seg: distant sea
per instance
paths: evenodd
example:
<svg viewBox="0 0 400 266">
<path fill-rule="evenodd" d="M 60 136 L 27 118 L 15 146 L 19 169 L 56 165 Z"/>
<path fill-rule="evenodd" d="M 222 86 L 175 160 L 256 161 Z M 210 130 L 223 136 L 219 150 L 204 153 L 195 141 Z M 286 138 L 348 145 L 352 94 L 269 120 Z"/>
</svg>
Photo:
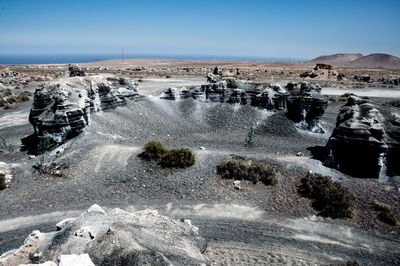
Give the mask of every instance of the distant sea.
<svg viewBox="0 0 400 266">
<path fill-rule="evenodd" d="M 4 64 L 8 65 L 15 64 L 55 64 L 76 63 L 80 63 L 89 62 L 108 59 L 117 59 L 121 58 L 121 54 L 81 54 L 77 55 L 69 54 L 41 54 L 23 55 L 19 54 L 15 55 L 4 55 L 0 54 L 0 64 Z M 157 58 L 180 59 L 220 59 L 245 60 L 268 61 L 289 61 L 293 62 L 306 60 L 305 59 L 293 58 L 271 57 L 261 57 L 227 56 L 210 56 L 188 55 L 162 55 L 156 54 L 152 55 L 134 54 L 125 55 L 125 59 L 132 58 Z"/>
</svg>

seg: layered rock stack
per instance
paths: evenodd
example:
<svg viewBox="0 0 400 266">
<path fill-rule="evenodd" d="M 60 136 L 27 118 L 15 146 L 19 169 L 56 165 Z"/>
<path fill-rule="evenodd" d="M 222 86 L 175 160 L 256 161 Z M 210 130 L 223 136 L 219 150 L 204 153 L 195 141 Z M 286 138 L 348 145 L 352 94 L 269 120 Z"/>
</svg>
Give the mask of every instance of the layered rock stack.
<svg viewBox="0 0 400 266">
<path fill-rule="evenodd" d="M 46 135 L 50 136 L 56 144 L 60 144 L 67 138 L 75 136 L 81 133 L 83 129 L 89 122 L 90 113 L 113 108 L 126 104 L 126 98 L 135 99 L 138 95 L 136 83 L 124 79 L 106 78 L 99 76 L 93 76 L 89 77 L 70 77 L 61 79 L 57 81 L 48 83 L 37 88 L 34 94 L 34 99 L 29 118 L 30 123 L 33 125 L 36 135 L 39 139 Z"/>
<path fill-rule="evenodd" d="M 192 225 L 190 220 L 177 221 L 161 215 L 157 211 L 147 210 L 130 213 L 120 209 L 116 209 L 106 212 L 98 205 L 94 205 L 79 217 L 66 219 L 56 225 L 58 231 L 46 233 L 36 231 L 32 232 L 19 249 L 4 253 L 0 258 L 0 265 L 13 265 L 47 263 L 44 265 L 77 265 L 64 263 L 75 261 L 81 265 L 205 265 L 206 260 L 202 253 L 206 250 L 206 243 L 203 238 L 198 236 L 198 228 Z"/>
<path fill-rule="evenodd" d="M 278 110 L 285 111 L 288 117 L 293 121 L 301 128 L 310 130 L 317 133 L 323 133 L 324 131 L 320 123 L 320 119 L 324 113 L 327 106 L 327 102 L 320 94 L 322 89 L 318 86 L 315 86 L 305 82 L 301 83 L 288 83 L 286 88 L 282 88 L 279 84 L 248 82 L 237 81 L 233 78 L 218 79 L 216 76 L 210 74 L 207 78 L 208 82 L 202 86 L 188 90 L 184 88 L 180 90 L 173 88 L 168 88 L 161 96 L 162 99 L 175 100 L 185 98 L 191 98 L 200 100 L 214 102 L 224 102 L 240 104 L 248 104 L 253 106 L 270 110 Z"/>
<path fill-rule="evenodd" d="M 400 168 L 398 163 L 398 159 L 400 155 L 400 116 L 397 114 L 390 114 L 386 112 L 380 111 L 378 106 L 369 101 L 352 96 L 348 98 L 347 102 L 341 109 L 337 119 L 336 127 L 333 132 L 327 145 L 330 155 L 327 163 L 341 171 L 350 175 L 358 177 L 371 178 L 378 178 L 383 174 L 387 174 L 392 175 L 400 173 Z"/>
</svg>

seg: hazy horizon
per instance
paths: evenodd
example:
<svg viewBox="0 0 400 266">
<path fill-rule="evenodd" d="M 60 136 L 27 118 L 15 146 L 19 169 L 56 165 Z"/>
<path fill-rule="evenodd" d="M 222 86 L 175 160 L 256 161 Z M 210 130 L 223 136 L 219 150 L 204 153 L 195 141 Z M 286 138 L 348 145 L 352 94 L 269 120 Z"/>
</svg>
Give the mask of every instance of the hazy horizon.
<svg viewBox="0 0 400 266">
<path fill-rule="evenodd" d="M 131 1 L 116 1 L 112 2 L 100 1 L 13 1 L 5 0 L 0 3 L 0 32 L 2 39 L 0 46 L 0 55 L 114 55 L 119 58 L 124 47 L 126 56 L 139 55 L 150 57 L 244 58 L 311 59 L 321 55 L 341 53 L 361 53 L 365 55 L 373 53 L 387 53 L 400 57 L 400 38 L 397 32 L 400 19 L 397 13 L 400 7 L 399 1 L 337 1 L 333 4 L 323 1 L 232 1 L 226 2 L 204 1 L 198 2 L 176 1 L 150 1 L 136 3 Z"/>
</svg>

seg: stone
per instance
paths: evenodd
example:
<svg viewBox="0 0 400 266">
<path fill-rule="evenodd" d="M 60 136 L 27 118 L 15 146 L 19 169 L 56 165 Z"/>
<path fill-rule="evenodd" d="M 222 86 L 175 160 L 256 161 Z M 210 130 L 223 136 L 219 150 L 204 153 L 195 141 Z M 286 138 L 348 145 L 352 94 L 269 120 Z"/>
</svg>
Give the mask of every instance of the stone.
<svg viewBox="0 0 400 266">
<path fill-rule="evenodd" d="M 24 245 L 17 250 L 4 253 L 0 258 L 0 265 L 13 265 L 49 262 L 59 262 L 59 265 L 197 265 L 206 264 L 206 260 L 203 254 L 207 246 L 206 242 L 198 235 L 199 229 L 188 220 L 178 221 L 159 214 L 154 210 L 145 210 L 132 213 L 119 209 L 114 209 L 104 214 L 100 213 L 84 213 L 78 217 L 66 220 L 59 231 L 46 233 L 34 232 L 26 239 Z M 87 236 L 87 232 L 92 232 L 94 237 Z"/>
<path fill-rule="evenodd" d="M 91 206 L 87 211 L 87 213 L 101 214 L 105 214 L 105 212 L 99 205 L 95 204 Z"/>
<path fill-rule="evenodd" d="M 95 266 L 95 265 L 92 261 L 87 253 L 83 254 L 77 255 L 76 254 L 66 255 L 61 255 L 59 259 L 59 265 L 57 266 Z"/>
</svg>

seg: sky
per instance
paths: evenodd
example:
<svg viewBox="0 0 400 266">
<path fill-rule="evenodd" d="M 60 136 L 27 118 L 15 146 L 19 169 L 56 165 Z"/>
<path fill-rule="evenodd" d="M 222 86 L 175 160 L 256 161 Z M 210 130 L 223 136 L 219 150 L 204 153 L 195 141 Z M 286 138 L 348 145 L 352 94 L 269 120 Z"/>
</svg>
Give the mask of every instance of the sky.
<svg viewBox="0 0 400 266">
<path fill-rule="evenodd" d="M 158 1 L 144 0 L 138 1 L 64 0 L 0 0 L 0 55 L 43 54 L 120 54 L 123 47 L 127 55 L 179 55 L 272 58 L 312 58 L 322 55 L 337 53 L 361 53 L 365 55 L 378 52 L 392 54 L 400 57 L 400 1 L 341 0 L 335 1 L 314 0 L 272 1 L 265 0 L 195 1 Z"/>
</svg>

